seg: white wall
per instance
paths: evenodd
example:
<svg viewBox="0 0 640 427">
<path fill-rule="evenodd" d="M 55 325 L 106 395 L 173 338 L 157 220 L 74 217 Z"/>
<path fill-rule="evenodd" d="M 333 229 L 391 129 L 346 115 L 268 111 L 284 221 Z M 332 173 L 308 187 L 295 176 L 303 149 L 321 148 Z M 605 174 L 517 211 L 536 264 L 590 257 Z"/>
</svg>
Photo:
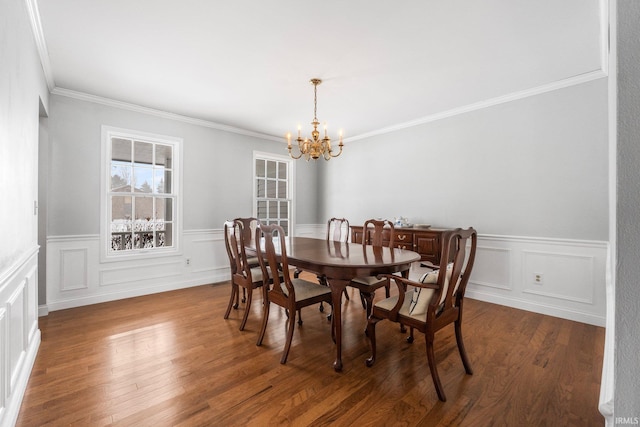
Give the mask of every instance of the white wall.
<svg viewBox="0 0 640 427">
<path fill-rule="evenodd" d="M 475 227 L 479 234 L 478 255 L 468 290 L 469 297 L 603 326 L 605 322 L 605 290 L 608 241 L 608 157 L 607 78 L 601 78 L 479 109 L 417 126 L 356 141 L 347 145 L 341 158 L 323 165 L 321 217 L 323 221 L 333 216 L 347 217 L 353 225 L 373 217 L 408 217 L 410 222 L 446 227 Z M 534 283 L 534 273 L 543 273 L 544 283 Z"/>
<path fill-rule="evenodd" d="M 617 0 L 618 58 L 618 113 L 617 126 L 618 130 L 617 181 L 617 256 L 615 292 L 615 378 L 614 417 L 615 425 L 638 424 L 640 419 L 640 396 L 638 392 L 640 381 L 640 335 L 638 331 L 640 323 L 640 264 L 639 260 L 640 248 L 640 224 L 639 220 L 640 204 L 640 84 L 640 33 L 638 25 L 640 21 L 640 5 L 637 1 L 625 0 Z"/>
<path fill-rule="evenodd" d="M 253 163 L 253 150 L 287 155 L 285 142 L 277 142 L 220 130 L 183 120 L 169 119 L 159 113 L 134 111 L 130 106 L 119 107 L 117 102 L 70 93 L 63 96 L 54 91 L 50 101 L 49 130 L 49 158 L 47 210 L 47 282 L 46 298 L 40 298 L 40 313 L 49 311 L 225 280 L 229 278 L 228 263 L 221 232 L 224 220 L 252 215 Z M 101 129 L 103 125 L 174 137 L 183 138 L 183 234 L 179 236 L 182 246 L 179 252 L 171 256 L 114 262 L 100 262 L 100 187 Z M 317 223 L 317 168 L 312 165 L 296 168 L 296 222 L 303 224 Z"/>
<path fill-rule="evenodd" d="M 353 142 L 346 147 L 342 158 L 329 162 L 324 169 L 322 219 L 343 214 L 356 224 L 372 217 L 406 216 L 412 223 L 424 223 L 441 226 L 472 225 L 485 234 L 600 240 L 608 240 L 607 79 L 601 79 L 477 110 L 407 129 Z"/>
<path fill-rule="evenodd" d="M 48 101 L 48 94 L 24 1 L 1 1 L 0 8 L 0 190 L 3 200 L 0 204 L 0 300 L 0 426 L 14 425 L 40 341 L 40 333 L 37 320 L 38 264 L 37 216 L 34 210 L 34 202 L 38 200 L 38 128 L 40 103 L 46 108 Z"/>
</svg>

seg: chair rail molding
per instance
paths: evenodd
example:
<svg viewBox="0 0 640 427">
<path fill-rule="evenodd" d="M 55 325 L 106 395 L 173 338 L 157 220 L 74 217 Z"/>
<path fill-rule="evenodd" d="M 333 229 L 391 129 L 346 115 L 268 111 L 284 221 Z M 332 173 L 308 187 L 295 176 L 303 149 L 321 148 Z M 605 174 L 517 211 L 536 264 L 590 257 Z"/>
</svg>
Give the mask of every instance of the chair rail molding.
<svg viewBox="0 0 640 427">
<path fill-rule="evenodd" d="M 607 242 L 584 240 L 497 235 L 479 235 L 475 266 L 466 293 L 467 297 L 604 327 L 606 307 L 605 295 Z M 182 254 L 156 259 L 152 258 L 136 259 L 101 264 L 99 258 L 99 236 L 55 236 L 47 239 L 47 306 L 40 309 L 44 312 L 211 283 L 219 283 L 229 280 L 229 266 L 224 244 L 223 229 L 187 230 L 183 232 L 184 249 Z M 326 224 L 298 224 L 293 232 L 295 236 L 324 238 Z M 79 287 L 79 281 L 86 273 L 86 287 Z M 536 274 L 543 278 L 536 283 Z"/>
</svg>

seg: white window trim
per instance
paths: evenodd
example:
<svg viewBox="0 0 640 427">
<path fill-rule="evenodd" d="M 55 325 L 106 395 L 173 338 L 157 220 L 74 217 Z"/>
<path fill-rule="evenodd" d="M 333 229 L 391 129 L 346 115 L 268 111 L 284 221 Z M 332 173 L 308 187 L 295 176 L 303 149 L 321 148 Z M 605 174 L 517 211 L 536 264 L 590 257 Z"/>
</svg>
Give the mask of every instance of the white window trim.
<svg viewBox="0 0 640 427">
<path fill-rule="evenodd" d="M 106 262 L 182 255 L 183 206 L 183 188 L 182 184 L 183 166 L 182 161 L 183 139 L 181 138 L 103 125 L 101 132 L 101 146 L 100 229 L 100 262 Z M 111 181 L 110 168 L 106 165 L 110 164 L 110 142 L 113 137 L 121 137 L 127 139 L 141 139 L 147 141 L 174 145 L 174 163 L 177 167 L 177 174 L 174 168 L 173 183 L 176 189 L 176 218 L 174 222 L 174 245 L 170 248 L 156 248 L 144 250 L 126 251 L 115 253 L 109 250 L 111 238 L 109 219 L 109 212 L 110 206 L 108 198 L 108 189 Z"/>
<path fill-rule="evenodd" d="M 288 179 L 289 191 L 291 202 L 291 217 L 289 221 L 289 232 L 291 236 L 295 236 L 296 224 L 296 217 L 295 186 L 296 178 L 295 162 L 291 157 L 267 152 L 253 151 L 252 172 L 252 216 L 257 218 L 257 205 L 256 201 L 257 197 L 256 178 L 256 160 L 259 159 L 273 160 L 288 163 L 289 176 Z"/>
</svg>

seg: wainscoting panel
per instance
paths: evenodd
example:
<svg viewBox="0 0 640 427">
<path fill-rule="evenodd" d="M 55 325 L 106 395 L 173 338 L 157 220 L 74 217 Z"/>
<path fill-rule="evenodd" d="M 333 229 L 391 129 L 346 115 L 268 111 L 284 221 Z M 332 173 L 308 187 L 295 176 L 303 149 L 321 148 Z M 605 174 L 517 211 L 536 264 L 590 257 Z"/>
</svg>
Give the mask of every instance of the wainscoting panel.
<svg viewBox="0 0 640 427">
<path fill-rule="evenodd" d="M 584 241 L 488 235 L 479 235 L 475 266 L 467 290 L 467 297 L 600 326 L 605 326 L 605 298 L 607 242 Z"/>
<path fill-rule="evenodd" d="M 38 248 L 37 246 L 17 260 L 8 270 L 0 273 L 0 426 L 10 426 L 15 424 L 20 406 L 40 343 L 41 335 L 38 327 L 37 308 L 37 294 L 38 290 L 37 273 Z"/>
<path fill-rule="evenodd" d="M 60 281 L 62 291 L 66 291 L 76 289 L 84 289 L 88 288 L 88 277 L 87 272 L 88 252 L 86 248 L 69 248 L 60 250 L 60 259 L 61 265 L 60 272 L 61 276 Z"/>
<path fill-rule="evenodd" d="M 101 262 L 99 255 L 100 242 L 99 235 L 67 236 L 51 237 L 47 238 L 47 307 L 41 307 L 41 312 L 46 312 L 171 290 L 211 283 L 221 282 L 229 279 L 229 264 L 224 245 L 223 230 L 219 230 L 195 230 L 184 232 L 182 238 L 182 251 L 174 255 L 165 255 L 152 258 L 146 257 L 117 261 Z"/>
<path fill-rule="evenodd" d="M 601 242 L 486 235 L 479 235 L 475 267 L 467 291 L 468 297 L 601 326 L 605 323 L 605 271 L 607 242 Z M 99 263 L 99 236 L 49 237 L 47 247 L 47 306 L 43 312 L 192 286 L 229 280 L 229 268 L 222 229 L 184 231 L 182 253 L 177 255 L 116 262 Z M 298 226 L 294 232 L 296 236 L 324 238 L 326 225 L 322 224 L 306 224 Z M 86 277 L 86 286 L 78 286 Z"/>
</svg>

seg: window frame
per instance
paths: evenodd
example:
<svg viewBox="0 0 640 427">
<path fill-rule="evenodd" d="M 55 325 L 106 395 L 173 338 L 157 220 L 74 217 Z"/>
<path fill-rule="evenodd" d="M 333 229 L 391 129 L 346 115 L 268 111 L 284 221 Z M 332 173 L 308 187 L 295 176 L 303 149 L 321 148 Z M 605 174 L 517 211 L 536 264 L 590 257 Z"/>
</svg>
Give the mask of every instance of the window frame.
<svg viewBox="0 0 640 427">
<path fill-rule="evenodd" d="M 258 218 L 258 211 L 257 178 L 256 169 L 256 160 L 274 161 L 287 163 L 288 174 L 287 179 L 287 193 L 289 197 L 287 199 L 290 204 L 290 211 L 288 235 L 291 236 L 295 235 L 296 216 L 295 201 L 295 161 L 288 156 L 270 153 L 267 152 L 253 151 L 252 172 L 252 187 L 253 191 L 252 200 L 252 216 Z"/>
<path fill-rule="evenodd" d="M 182 202 L 183 198 L 182 177 L 183 172 L 182 161 L 182 155 L 183 139 L 181 138 L 103 125 L 101 134 L 101 180 L 100 195 L 101 199 L 100 214 L 100 257 L 102 262 L 116 261 L 182 255 L 182 225 L 183 219 Z M 112 207 L 110 202 L 111 190 L 111 178 L 112 146 L 111 142 L 113 138 L 119 138 L 131 140 L 172 146 L 173 150 L 172 177 L 172 187 L 171 196 L 175 202 L 173 209 L 173 246 L 167 247 L 142 248 L 120 251 L 111 251 L 111 211 Z M 151 193 L 151 197 L 162 197 Z"/>
</svg>

